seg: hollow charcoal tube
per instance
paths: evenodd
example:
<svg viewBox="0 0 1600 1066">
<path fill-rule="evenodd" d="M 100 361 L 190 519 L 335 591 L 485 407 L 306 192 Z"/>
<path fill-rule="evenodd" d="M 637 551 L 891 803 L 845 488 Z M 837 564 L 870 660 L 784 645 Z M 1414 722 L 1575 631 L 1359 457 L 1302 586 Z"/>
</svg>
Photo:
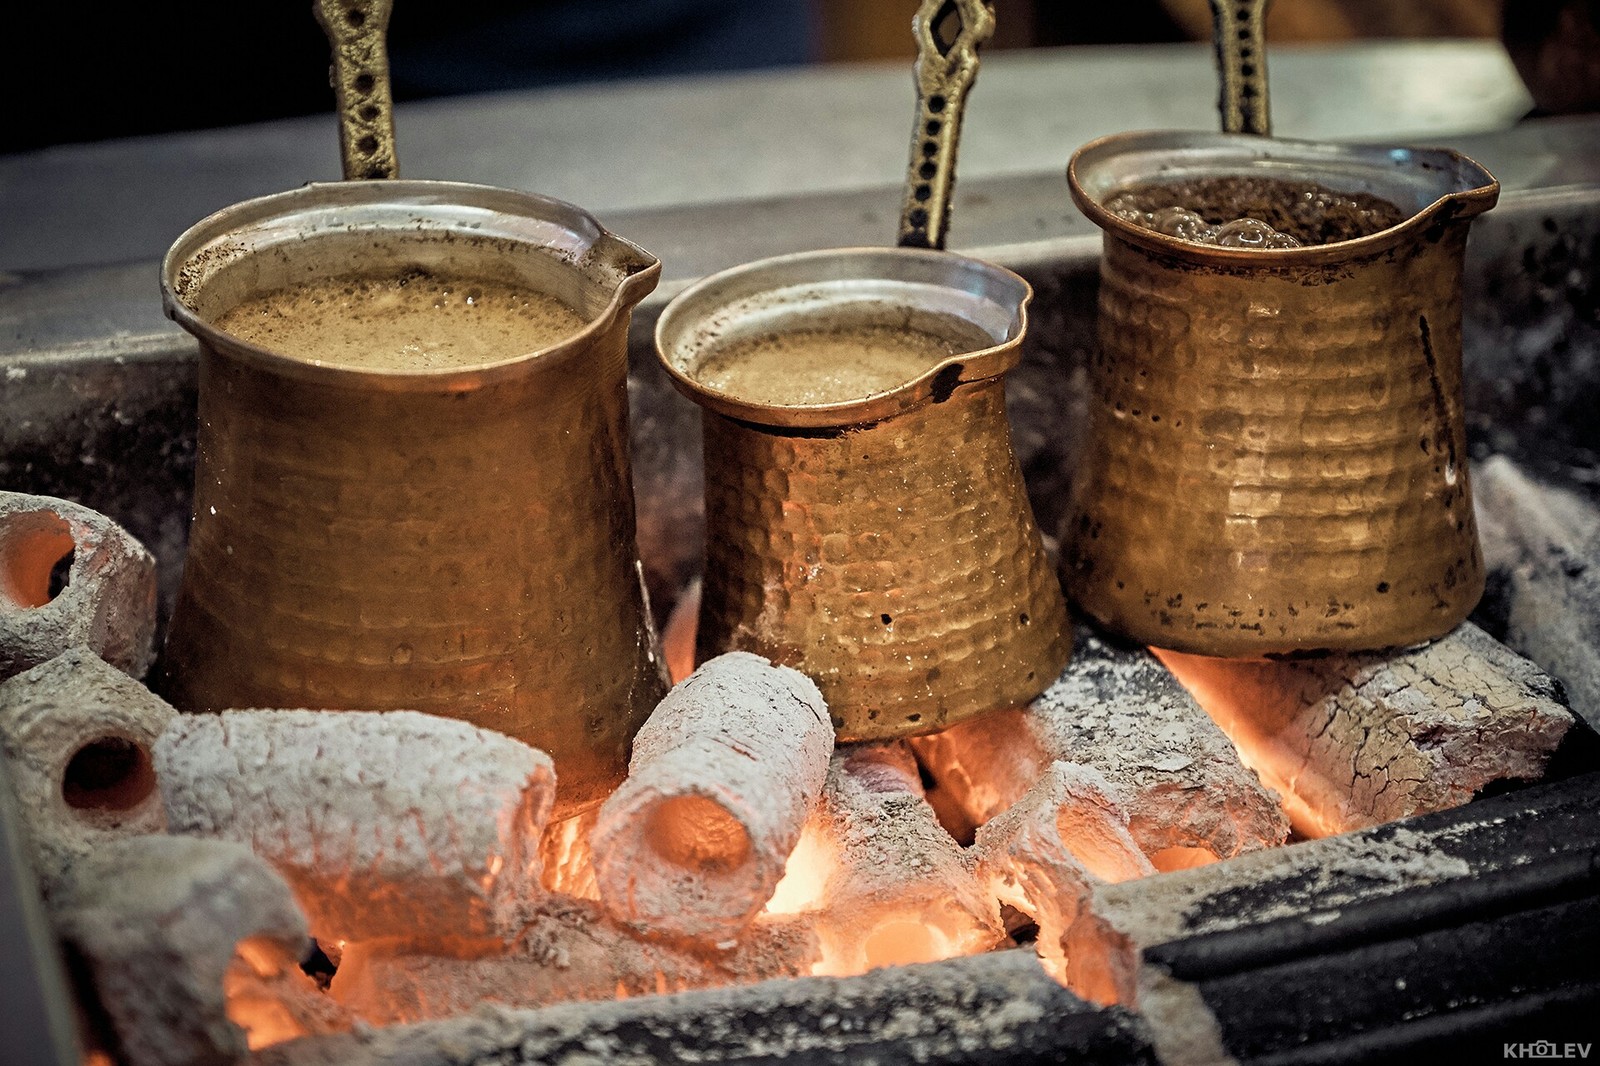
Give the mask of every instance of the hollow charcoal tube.
<svg viewBox="0 0 1600 1066">
<path fill-rule="evenodd" d="M 144 674 L 153 658 L 156 615 L 155 560 L 143 545 L 105 515 L 63 499 L 0 491 L 0 680 L 39 665 L 82 643 L 111 665 L 137 678 Z"/>
<path fill-rule="evenodd" d="M 152 767 L 151 747 L 177 712 L 134 680 L 81 645 L 0 683 L 0 757 L 4 758 L 43 893 L 51 897 L 66 866 L 118 837 L 162 832 L 165 821 Z"/>
<path fill-rule="evenodd" d="M 670 692 L 637 735 L 628 778 L 601 809 L 591 843 L 601 901 L 614 918 L 656 935 L 716 942 L 733 940 L 770 898 L 825 780 L 834 734 L 823 697 L 803 674 L 748 653 L 734 652 L 711 659 Z"/>
</svg>

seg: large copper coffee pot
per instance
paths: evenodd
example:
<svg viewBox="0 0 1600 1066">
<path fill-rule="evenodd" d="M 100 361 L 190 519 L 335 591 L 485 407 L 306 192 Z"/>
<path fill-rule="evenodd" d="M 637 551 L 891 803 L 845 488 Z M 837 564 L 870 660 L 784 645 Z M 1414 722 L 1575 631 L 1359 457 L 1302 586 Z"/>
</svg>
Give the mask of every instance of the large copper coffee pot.
<svg viewBox="0 0 1600 1066">
<path fill-rule="evenodd" d="M 624 774 L 631 737 L 664 692 L 636 554 L 627 433 L 626 341 L 631 308 L 657 283 L 659 263 L 573 206 L 530 194 L 441 182 L 384 181 L 315 185 L 233 206 L 201 222 L 178 240 L 163 265 L 167 313 L 201 341 L 199 453 L 190 546 L 163 662 L 160 687 L 181 710 L 251 707 L 418 710 L 471 720 L 548 750 L 560 774 L 560 804 L 568 808 L 601 799 Z M 216 328 L 213 318 L 251 295 L 312 278 L 416 269 L 448 276 L 491 277 L 557 296 L 588 321 L 580 333 L 540 351 L 508 351 L 488 366 L 411 372 L 315 364 L 245 342 Z"/>
</svg>

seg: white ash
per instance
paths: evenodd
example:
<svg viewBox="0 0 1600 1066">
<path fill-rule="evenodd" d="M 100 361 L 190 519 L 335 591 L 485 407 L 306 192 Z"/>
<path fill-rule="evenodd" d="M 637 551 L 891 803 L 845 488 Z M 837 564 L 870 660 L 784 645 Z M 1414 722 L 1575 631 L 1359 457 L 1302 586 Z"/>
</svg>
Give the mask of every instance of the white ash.
<svg viewBox="0 0 1600 1066">
<path fill-rule="evenodd" d="M 388 939 L 349 945 L 329 992 L 366 1023 L 384 1025 L 451 1017 L 490 1003 L 505 1007 L 532 1007 L 567 1001 L 608 1000 L 738 984 L 807 973 L 818 956 L 815 936 L 804 923 L 765 918 L 746 928 L 739 941 L 723 951 L 705 951 L 638 939 L 591 901 L 548 896 L 529 912 L 527 925 L 511 947 L 497 941 L 457 941 L 450 953 L 423 950 L 403 940 Z"/>
<path fill-rule="evenodd" d="M 979 859 L 978 874 L 998 900 L 1033 918 L 1040 930 L 1035 945 L 1048 970 L 1066 983 L 1065 938 L 1096 884 L 1129 880 L 1156 873 L 1127 830 L 1127 817 L 1108 782 L 1096 770 L 1057 761 L 1021 800 L 979 829 L 975 846 Z"/>
<path fill-rule="evenodd" d="M 823 947 L 822 973 L 850 974 L 885 965 L 927 961 L 990 950 L 1004 939 L 997 902 L 978 877 L 976 856 L 959 846 L 942 827 L 924 797 L 914 756 L 904 741 L 853 745 L 839 749 L 831 762 L 822 800 L 807 831 L 823 844 L 815 853 L 828 868 L 810 907 Z"/>
<path fill-rule="evenodd" d="M 49 897 L 66 865 L 117 837 L 160 832 L 166 823 L 151 761 L 151 747 L 177 712 L 135 680 L 80 646 L 0 683 L 0 745 L 43 893 Z"/>
<path fill-rule="evenodd" d="M 0 491 L 0 679 L 8 678 L 82 644 L 121 671 L 142 678 L 153 659 L 156 616 L 155 559 L 142 544 L 107 517 L 82 505 L 56 498 Z M 63 566 L 66 583 L 53 598 L 49 595 L 53 572 L 69 557 L 70 565 Z"/>
<path fill-rule="evenodd" d="M 1156 864 L 1172 849 L 1195 849 L 1220 859 L 1283 843 L 1289 826 L 1277 799 L 1241 761 L 1232 744 L 1168 671 L 1148 651 L 1116 647 L 1085 627 L 1079 627 L 1073 658 L 1055 683 L 1025 709 L 996 712 L 913 742 L 939 783 L 961 799 L 974 823 L 981 825 L 1015 802 L 1058 760 L 1093 768 L 1105 777 L 1129 817 L 1129 832 Z"/>
<path fill-rule="evenodd" d="M 172 722 L 154 747 L 155 766 L 171 832 L 241 841 L 272 863 L 292 884 L 319 941 L 339 941 L 397 935 L 447 937 L 504 935 L 516 929 L 518 908 L 541 893 L 539 859 L 541 834 L 550 812 L 556 784 L 550 757 L 511 738 L 458 721 L 406 711 L 387 712 L 246 710 L 181 716 Z"/>
<path fill-rule="evenodd" d="M 1189 936 L 1286 919 L 1298 919 L 1314 924 L 1339 908 L 1388 896 L 1406 890 L 1468 877 L 1472 868 L 1463 860 L 1439 850 L 1439 840 L 1401 826 L 1383 830 L 1382 835 L 1333 837 L 1241 856 L 1223 866 L 1214 864 L 1135 881 L 1094 886 L 1066 940 L 1068 985 L 1081 995 L 1100 1002 L 1139 1003 L 1141 948 Z M 1278 894 L 1275 903 L 1226 908 L 1214 905 L 1220 892 L 1246 899 L 1248 885 L 1294 884 L 1293 894 Z"/>
<path fill-rule="evenodd" d="M 612 916 L 645 934 L 715 942 L 734 938 L 769 900 L 823 786 L 835 735 L 821 693 L 805 675 L 747 652 L 733 652 L 709 660 L 669 692 L 635 737 L 628 778 L 601 808 L 590 842 L 601 901 Z"/>
<path fill-rule="evenodd" d="M 131 1066 L 204 1066 L 241 1061 L 247 1052 L 246 1033 L 229 1019 L 224 987 L 241 945 L 250 942 L 296 960 L 307 946 L 306 924 L 282 878 L 246 848 L 229 842 L 156 835 L 109 840 L 67 868 L 48 907 L 59 935 L 85 963 L 123 1056 Z"/>
<path fill-rule="evenodd" d="M 1506 643 L 1561 680 L 1574 708 L 1595 728 L 1600 729 L 1600 574 L 1600 508 L 1578 494 L 1534 481 L 1509 459 L 1495 455 L 1473 471 L 1474 500 L 1487 569 L 1502 601 Z"/>
</svg>

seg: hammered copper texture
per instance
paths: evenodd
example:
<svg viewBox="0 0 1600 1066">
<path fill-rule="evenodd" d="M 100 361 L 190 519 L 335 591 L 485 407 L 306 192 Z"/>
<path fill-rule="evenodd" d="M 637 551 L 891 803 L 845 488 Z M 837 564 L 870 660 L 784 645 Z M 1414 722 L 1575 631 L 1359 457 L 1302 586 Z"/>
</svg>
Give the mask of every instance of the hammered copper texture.
<svg viewBox="0 0 1600 1066">
<path fill-rule="evenodd" d="M 1055 677 L 1070 655 L 1071 638 L 1061 589 L 1044 552 L 1010 440 L 1001 377 L 958 387 L 949 397 L 877 423 L 831 431 L 788 430 L 745 423 L 708 411 L 703 420 L 708 542 L 698 650 L 701 660 L 731 648 L 752 651 L 806 672 L 825 695 L 841 741 L 876 739 L 930 732 L 978 713 L 1029 701 Z"/>
<path fill-rule="evenodd" d="M 587 281 L 597 326 L 564 343 L 492 368 L 389 379 L 379 372 L 318 368 L 241 344 L 179 313 L 180 322 L 201 336 L 198 454 L 193 519 L 186 564 L 160 673 L 160 689 L 187 712 L 253 707 L 370 710 L 409 709 L 472 721 L 546 750 L 559 774 L 558 810 L 571 811 L 601 800 L 624 776 L 632 736 L 665 692 L 637 557 L 627 435 L 626 346 L 630 307 L 654 285 L 654 260 L 627 282 L 627 298 Z M 470 237 L 447 240 L 452 255 L 472 255 Z"/>
<path fill-rule="evenodd" d="M 1106 233 L 1100 302 L 1100 350 L 1092 362 L 1088 453 L 1063 527 L 1063 576 L 1077 605 L 1109 628 L 1148 644 L 1211 655 L 1253 656 L 1402 646 L 1442 635 L 1466 616 L 1481 595 L 1484 579 L 1468 480 L 1462 407 L 1460 280 L 1468 221 L 1446 219 L 1374 251 L 1311 266 L 1207 264 L 1205 248 L 1170 256 Z"/>
</svg>

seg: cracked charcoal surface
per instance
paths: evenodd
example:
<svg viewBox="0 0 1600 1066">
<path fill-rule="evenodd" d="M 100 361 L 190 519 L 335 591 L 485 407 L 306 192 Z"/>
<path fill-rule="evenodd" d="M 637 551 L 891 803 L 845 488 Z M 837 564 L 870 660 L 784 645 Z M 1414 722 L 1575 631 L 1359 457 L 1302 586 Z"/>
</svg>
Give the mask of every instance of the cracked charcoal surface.
<svg viewBox="0 0 1600 1066">
<path fill-rule="evenodd" d="M 1444 637 L 1422 648 L 1395 654 L 1338 655 L 1295 662 L 1238 662 L 1175 655 L 1170 659 L 1186 680 L 1227 697 L 1207 699 L 1231 734 L 1244 739 L 1268 781 L 1300 800 L 1295 826 L 1309 835 L 1327 835 L 1460 805 L 1493 781 L 1540 778 L 1547 759 L 1574 723 L 1553 679 L 1469 622 Z"/>
<path fill-rule="evenodd" d="M 171 832 L 240 840 L 272 863 L 292 884 L 319 940 L 334 941 L 391 935 L 490 936 L 514 928 L 520 902 L 540 896 L 539 845 L 556 786 L 549 756 L 512 739 L 459 721 L 405 711 L 380 713 L 250 710 L 176 717 L 154 747 L 155 767 Z"/>
<path fill-rule="evenodd" d="M 1168 671 L 1144 649 L 1117 647 L 1086 627 L 1079 627 L 1073 659 L 1054 684 L 1026 709 L 989 715 L 915 743 L 942 782 L 966 797 L 970 813 L 980 825 L 1017 801 L 1056 759 L 1079 764 L 1103 773 L 1129 815 L 1129 831 L 1148 857 L 1172 847 L 1202 848 L 1222 859 L 1285 841 L 1289 826 L 1276 798 L 1240 760 L 1231 743 Z"/>
</svg>

